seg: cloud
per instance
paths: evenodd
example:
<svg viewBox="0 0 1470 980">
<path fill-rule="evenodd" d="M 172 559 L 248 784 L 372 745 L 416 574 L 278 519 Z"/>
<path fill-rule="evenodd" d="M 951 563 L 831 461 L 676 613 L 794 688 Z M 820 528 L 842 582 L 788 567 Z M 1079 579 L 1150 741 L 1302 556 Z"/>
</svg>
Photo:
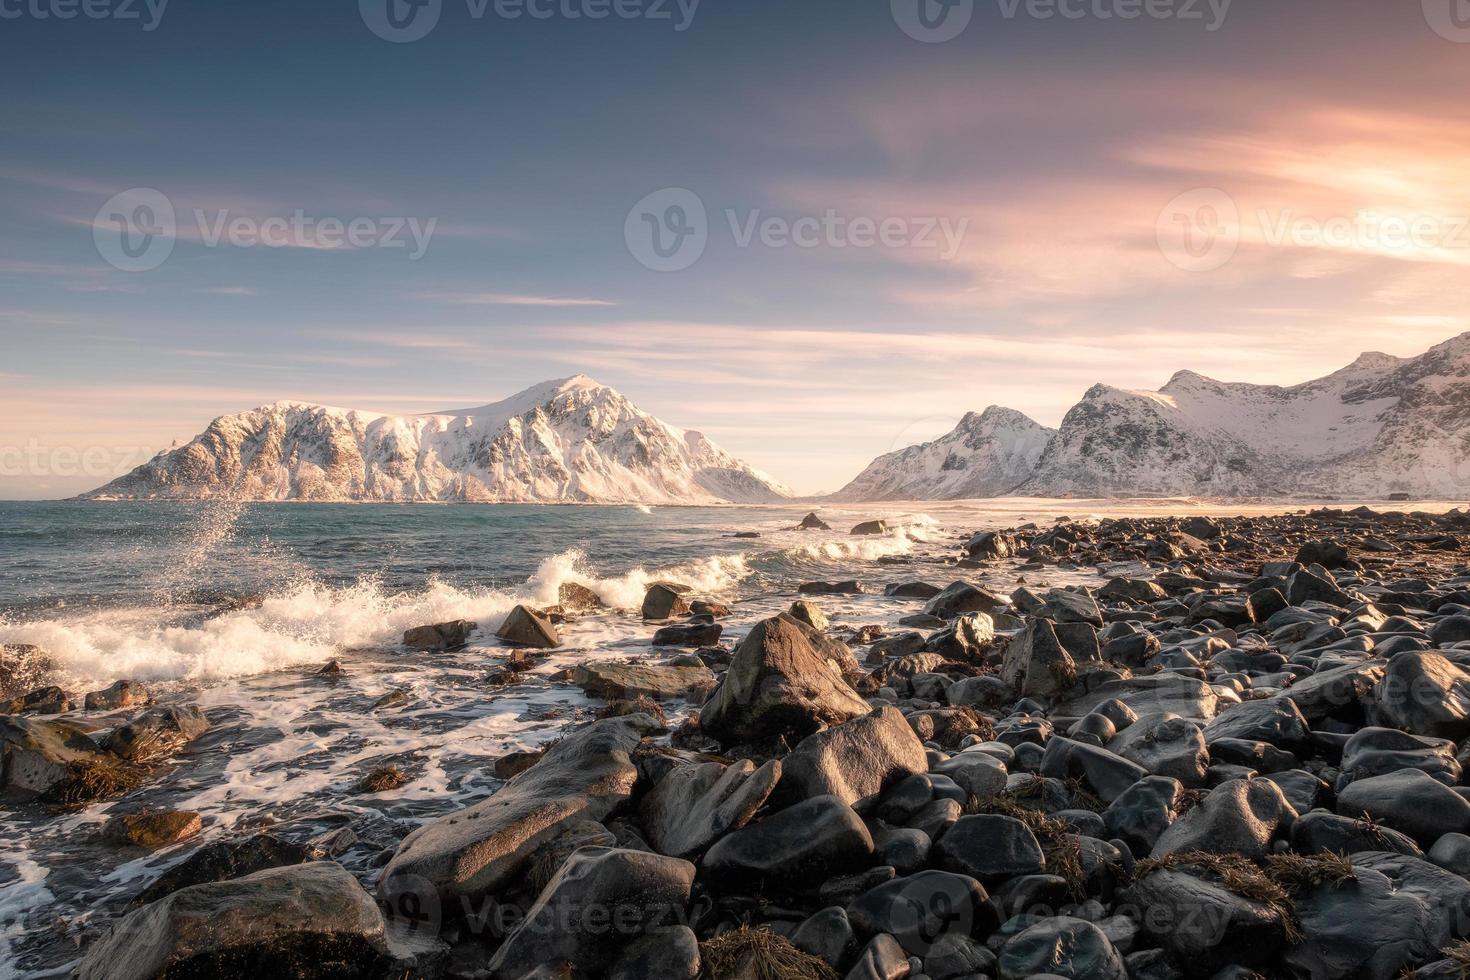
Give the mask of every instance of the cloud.
<svg viewBox="0 0 1470 980">
<path fill-rule="evenodd" d="M 420 298 L 451 304 L 474 306 L 486 305 L 499 306 L 555 307 L 609 307 L 618 305 L 611 301 L 598 299 L 523 295 L 489 292 L 472 293 L 418 293 L 414 295 Z"/>
</svg>

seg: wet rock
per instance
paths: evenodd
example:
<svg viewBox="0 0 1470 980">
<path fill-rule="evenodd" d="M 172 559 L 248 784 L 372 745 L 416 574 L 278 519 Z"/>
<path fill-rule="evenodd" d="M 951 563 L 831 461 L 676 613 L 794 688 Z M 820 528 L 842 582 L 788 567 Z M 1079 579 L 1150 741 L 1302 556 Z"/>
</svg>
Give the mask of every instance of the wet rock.
<svg viewBox="0 0 1470 980">
<path fill-rule="evenodd" d="M 1188 968 L 1191 976 L 1207 977 L 1228 963 L 1260 966 L 1273 960 L 1287 938 L 1289 926 L 1284 909 L 1233 893 L 1218 880 L 1207 880 L 1200 871 L 1166 868 L 1140 876 L 1123 894 L 1121 900 L 1139 911 L 1139 921 L 1148 936 Z"/>
<path fill-rule="evenodd" d="M 869 713 L 870 706 L 848 685 L 808 641 L 798 624 L 789 618 L 777 617 L 758 623 L 736 648 L 728 671 L 700 713 L 700 726 L 707 735 L 727 745 L 783 736 L 790 741 Z"/>
<path fill-rule="evenodd" d="M 666 583 L 655 583 L 647 589 L 641 610 L 642 618 L 648 621 L 661 621 L 688 614 L 690 610 L 687 602 L 678 590 Z"/>
<path fill-rule="evenodd" d="M 1097 746 L 1054 735 L 1047 743 L 1039 772 L 1044 776 L 1059 779 L 1078 779 L 1105 803 L 1110 803 L 1147 774 L 1143 767 Z"/>
<path fill-rule="evenodd" d="M 407 630 L 403 635 L 402 642 L 405 647 L 411 650 L 428 651 L 442 651 L 459 649 L 466 645 L 470 634 L 478 627 L 476 623 L 460 620 L 417 627 Z"/>
<path fill-rule="evenodd" d="M 963 614 L 928 637 L 925 642 L 925 650 L 938 654 L 945 659 L 959 661 L 977 661 L 992 645 L 995 638 L 995 625 L 990 615 L 976 612 Z"/>
<path fill-rule="evenodd" d="M 850 534 L 863 536 L 870 535 L 880 535 L 888 533 L 890 529 L 889 525 L 883 520 L 876 520 L 859 523 L 851 529 Z"/>
<path fill-rule="evenodd" d="M 1046 606 L 1045 613 L 1058 623 L 1084 623 L 1100 629 L 1104 624 L 1101 609 L 1090 593 L 1056 589 L 1047 594 L 1045 600 Z"/>
<path fill-rule="evenodd" d="M 174 755 L 209 729 L 209 722 L 196 706 L 176 705 L 150 709 L 132 721 L 114 730 L 103 743 L 103 748 L 124 759 L 135 762 L 149 761 Z"/>
<path fill-rule="evenodd" d="M 727 875 L 738 881 L 763 881 L 770 887 L 800 887 L 833 875 L 857 870 L 869 863 L 875 847 L 870 832 L 855 812 L 835 796 L 823 796 L 803 801 L 720 839 L 706 854 L 702 865 L 707 873 Z"/>
<path fill-rule="evenodd" d="M 934 852 L 937 861 L 944 869 L 978 879 L 982 882 L 996 882 L 1020 875 L 1041 873 L 1045 868 L 1045 858 L 1035 835 L 1022 821 L 1013 817 L 996 814 L 981 814 L 962 817 L 937 841 Z"/>
<path fill-rule="evenodd" d="M 26 644 L 0 645 L 0 700 L 7 700 L 44 685 L 56 668 L 52 657 L 38 646 Z"/>
<path fill-rule="evenodd" d="M 864 592 L 862 585 L 854 579 L 837 582 L 812 582 L 804 583 L 798 586 L 798 593 L 804 595 L 858 595 Z"/>
<path fill-rule="evenodd" d="M 782 761 L 771 760 L 758 767 L 751 760 L 740 760 L 727 766 L 715 762 L 677 766 L 669 771 L 641 801 L 640 814 L 651 845 L 661 854 L 691 859 L 725 834 L 745 826 L 764 803 L 782 777 Z"/>
<path fill-rule="evenodd" d="M 776 793 L 777 800 L 788 803 L 819 796 L 832 795 L 858 810 L 869 809 L 884 791 L 905 778 L 928 770 L 928 762 L 924 746 L 900 711 L 892 707 L 884 707 L 872 713 L 803 739 L 782 761 L 782 778 Z"/>
<path fill-rule="evenodd" d="M 156 811 L 151 812 L 115 815 L 102 828 L 103 838 L 114 845 L 144 848 L 151 851 L 174 845 L 199 834 L 204 829 L 200 813 L 189 811 Z"/>
<path fill-rule="evenodd" d="M 389 958 L 384 919 L 377 906 L 349 872 L 333 862 L 318 862 L 263 871 L 237 879 L 192 886 L 127 914 L 108 936 L 90 946 L 78 969 L 79 980 L 148 980 L 161 976 L 299 976 L 318 971 L 324 963 L 331 963 L 344 975 L 369 972 Z"/>
<path fill-rule="evenodd" d="M 657 630 L 652 640 L 653 646 L 673 646 L 692 647 L 713 646 L 718 644 L 724 628 L 718 623 L 692 622 L 662 627 Z"/>
<path fill-rule="evenodd" d="M 829 621 L 824 611 L 815 603 L 808 600 L 798 600 L 792 603 L 788 611 L 791 617 L 819 632 L 824 631 L 830 626 Z"/>
<path fill-rule="evenodd" d="M 910 955 L 925 956 L 942 935 L 987 935 L 1000 924 L 1000 916 L 984 887 L 972 877 L 940 871 L 922 871 L 908 877 L 894 879 L 861 894 L 846 907 L 847 918 L 860 935 L 888 934 L 894 937 Z"/>
<path fill-rule="evenodd" d="M 940 594 L 943 590 L 929 583 L 920 581 L 908 581 L 910 582 L 893 583 L 885 587 L 883 595 L 890 597 L 928 600 Z"/>
<path fill-rule="evenodd" d="M 1213 788 L 1201 803 L 1171 825 L 1161 836 L 1151 852 L 1152 857 L 1195 851 L 1218 854 L 1238 854 L 1257 860 L 1266 857 L 1273 839 L 1288 832 L 1297 816 L 1277 785 L 1265 780 L 1245 780 L 1235 779 Z"/>
<path fill-rule="evenodd" d="M 976 534 L 967 542 L 965 549 L 971 558 L 983 560 L 1009 558 L 1016 554 L 1020 547 L 1015 535 L 1003 532 L 981 532 Z"/>
<path fill-rule="evenodd" d="M 1045 698 L 1055 697 L 1071 688 L 1077 681 L 1077 665 L 1058 639 L 1054 625 L 1046 619 L 1031 620 L 1025 631 L 1012 639 L 1005 649 L 1001 671 L 1001 679 L 1021 696 Z"/>
<path fill-rule="evenodd" d="M 590 696 L 606 700 L 635 699 L 641 696 L 663 699 L 697 696 L 713 687 L 715 678 L 708 668 L 701 666 L 669 666 L 596 661 L 580 664 L 572 670 L 572 682 Z"/>
<path fill-rule="evenodd" d="M 1317 810 L 1301 815 L 1293 825 L 1290 836 L 1290 844 L 1293 851 L 1305 855 L 1332 853 L 1346 855 L 1366 851 L 1386 851 L 1420 856 L 1423 852 L 1412 838 L 1395 830 L 1359 819 L 1339 815 L 1323 810 Z"/>
<path fill-rule="evenodd" d="M 1294 891 L 1293 904 L 1303 939 L 1287 948 L 1283 962 L 1306 975 L 1327 980 L 1392 980 L 1432 949 L 1439 948 L 1434 940 L 1445 938 L 1435 926 L 1433 915 L 1423 902 L 1410 893 L 1399 891 L 1386 875 L 1367 868 L 1353 869 L 1351 878 L 1345 881 L 1310 883 Z"/>
<path fill-rule="evenodd" d="M 69 712 L 76 707 L 76 699 L 58 686 L 47 686 L 29 692 L 0 705 L 0 712 L 19 715 L 24 714 L 54 715 Z"/>
<path fill-rule="evenodd" d="M 1445 833 L 1470 831 L 1470 801 L 1422 771 L 1410 769 L 1394 773 L 1355 781 L 1339 794 L 1337 804 L 1338 814 L 1357 818 L 1366 815 L 1388 827 L 1407 834 L 1423 846 L 1429 846 Z"/>
<path fill-rule="evenodd" d="M 835 969 L 854 958 L 858 950 L 858 944 L 854 930 L 843 907 L 831 906 L 815 913 L 802 922 L 789 936 L 790 941 L 797 949 L 819 958 Z"/>
<path fill-rule="evenodd" d="M 1385 727 L 1398 728 L 1420 735 L 1460 740 L 1470 736 L 1470 676 L 1438 652 L 1409 652 L 1389 659 L 1383 678 L 1373 688 L 1367 700 L 1370 721 Z"/>
<path fill-rule="evenodd" d="M 682 916 L 696 872 L 693 864 L 674 858 L 626 849 L 586 847 L 575 852 L 549 882 L 520 925 L 510 933 L 486 966 L 491 977 L 503 980 L 518 980 L 542 964 L 566 964 L 579 973 L 602 973 L 632 939 Z"/>
<path fill-rule="evenodd" d="M 1109 741 L 1108 750 L 1139 765 L 1152 774 L 1174 778 L 1187 787 L 1203 786 L 1209 764 L 1209 754 L 1205 744 L 1203 728 L 1195 722 L 1170 713 L 1141 718 Z"/>
<path fill-rule="evenodd" d="M 1455 743 L 1448 740 L 1416 736 L 1393 729 L 1366 726 L 1354 734 L 1344 746 L 1340 768 L 1341 774 L 1336 787 L 1339 792 L 1354 780 L 1388 774 L 1410 768 L 1421 770 L 1449 787 L 1461 782 L 1462 764 L 1457 760 Z"/>
<path fill-rule="evenodd" d="M 988 613 L 996 609 L 1004 609 L 1008 604 L 1004 598 L 962 581 L 956 581 L 928 601 L 924 608 L 926 614 L 948 620 L 965 613 L 974 612 Z"/>
<path fill-rule="evenodd" d="M 595 592 L 585 586 L 575 582 L 562 582 L 558 588 L 558 604 L 566 611 L 570 613 L 578 613 L 594 611 L 604 608 L 605 604 Z"/>
<path fill-rule="evenodd" d="M 1321 670 L 1295 682 L 1283 692 L 1283 696 L 1293 701 L 1310 724 L 1315 724 L 1340 713 L 1355 708 L 1369 697 L 1374 688 L 1384 676 L 1386 665 L 1383 661 L 1374 660 Z"/>
<path fill-rule="evenodd" d="M 157 878 L 132 901 L 130 908 L 155 902 L 181 889 L 197 885 L 239 878 L 272 868 L 301 864 L 309 858 L 307 848 L 272 834 L 257 834 L 248 837 L 216 841 L 195 849 L 184 861 L 170 868 Z"/>
<path fill-rule="evenodd" d="M 846 980 L 901 980 L 911 975 L 911 965 L 901 945 L 891 936 L 881 934 L 874 937 L 865 948 L 852 968 L 846 975 Z"/>
<path fill-rule="evenodd" d="M 798 529 L 809 530 L 831 530 L 830 526 L 820 519 L 816 513 L 809 513 L 797 526 Z"/>
<path fill-rule="evenodd" d="M 547 617 L 525 605 L 517 605 L 512 609 L 496 632 L 497 638 L 510 645 L 521 648 L 550 649 L 560 646 L 561 640 L 557 629 Z"/>
<path fill-rule="evenodd" d="M 653 977 L 662 980 L 694 980 L 699 974 L 701 964 L 698 940 L 693 931 L 683 924 L 660 929 L 635 940 L 625 947 L 608 971 L 606 980 L 648 980 Z"/>
<path fill-rule="evenodd" d="M 1207 745 L 1226 738 L 1269 742 L 1284 748 L 1303 743 L 1310 735 L 1307 723 L 1300 710 L 1292 700 L 1285 698 L 1271 698 L 1234 705 L 1223 711 L 1204 728 L 1204 735 Z"/>
<path fill-rule="evenodd" d="M 1077 980 L 1128 980 L 1128 974 L 1121 957 L 1111 942 L 1098 926 L 1080 919 L 1058 916 L 1043 921 L 1026 929 L 1006 942 L 998 957 L 999 977 L 1003 980 L 1022 980 L 1042 974 Z"/>
<path fill-rule="evenodd" d="M 984 752 L 968 751 L 961 752 L 946 760 L 933 766 L 932 773 L 950 777 L 968 797 L 972 796 L 981 801 L 993 799 L 1006 789 L 1008 774 L 1006 765 L 994 756 Z"/>
<path fill-rule="evenodd" d="M 903 632 L 879 639 L 872 644 L 869 651 L 869 663 L 880 663 L 885 659 L 909 656 L 922 651 L 925 645 L 925 637 L 917 632 Z"/>
<path fill-rule="evenodd" d="M 1120 794 L 1101 815 L 1108 834 L 1123 841 L 1136 855 L 1146 855 L 1153 849 L 1159 838 L 1174 821 L 1183 798 L 1184 788 L 1178 780 L 1163 776 L 1150 776 L 1140 780 Z"/>
<path fill-rule="evenodd" d="M 493 895 L 518 878 L 531 852 L 576 820 L 601 820 L 629 799 L 639 774 L 629 756 L 644 735 L 657 729 L 656 723 L 644 714 L 599 721 L 578 730 L 550 748 L 540 762 L 519 775 L 489 799 L 426 824 L 406 837 L 380 877 L 379 894 L 391 904 L 400 893 L 432 889 L 443 901 L 453 901 L 459 896 Z"/>
</svg>

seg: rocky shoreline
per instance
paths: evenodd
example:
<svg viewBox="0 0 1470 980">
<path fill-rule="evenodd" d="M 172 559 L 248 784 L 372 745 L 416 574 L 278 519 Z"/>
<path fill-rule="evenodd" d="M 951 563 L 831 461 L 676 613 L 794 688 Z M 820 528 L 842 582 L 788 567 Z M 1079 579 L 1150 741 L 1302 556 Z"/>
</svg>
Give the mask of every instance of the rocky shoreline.
<svg viewBox="0 0 1470 980">
<path fill-rule="evenodd" d="M 587 660 L 560 678 L 600 701 L 599 716 L 543 750 L 486 761 L 501 786 L 478 803 L 418 825 L 385 846 L 369 881 L 335 863 L 342 835 L 301 839 L 266 828 L 207 843 L 146 885 L 80 953 L 75 973 L 85 979 L 165 976 L 755 978 L 1231 978 L 1454 979 L 1470 965 L 1470 641 L 1470 514 L 1375 513 L 1362 508 L 1248 518 L 1130 518 L 989 530 L 954 543 L 950 581 L 905 577 L 902 566 L 873 563 L 871 580 L 801 583 L 787 611 L 727 636 L 728 607 L 669 581 L 650 587 L 641 613 L 664 656 L 651 663 Z M 0 652 L 2 782 L 10 807 L 61 809 L 121 799 L 210 729 L 208 717 L 188 704 L 152 704 L 144 686 L 124 682 L 81 697 L 47 684 L 45 651 L 12 647 Z M 516 608 L 497 632 L 515 651 L 490 680 L 508 686 L 560 642 L 559 625 L 596 610 L 597 596 L 568 584 L 556 609 Z M 200 832 L 199 814 L 117 808 L 103 832 L 121 848 L 177 846 Z M 868 592 L 916 605 L 896 629 L 833 626 L 822 598 Z M 478 627 L 458 621 L 410 630 L 405 646 L 439 652 L 461 646 Z M 1095 569 L 1103 586 L 1029 590 L 1026 584 L 1053 569 Z M 397 776 L 385 768 L 364 776 L 364 791 L 392 793 Z M 1014 581 L 1010 594 L 966 582 L 981 575 Z"/>
</svg>

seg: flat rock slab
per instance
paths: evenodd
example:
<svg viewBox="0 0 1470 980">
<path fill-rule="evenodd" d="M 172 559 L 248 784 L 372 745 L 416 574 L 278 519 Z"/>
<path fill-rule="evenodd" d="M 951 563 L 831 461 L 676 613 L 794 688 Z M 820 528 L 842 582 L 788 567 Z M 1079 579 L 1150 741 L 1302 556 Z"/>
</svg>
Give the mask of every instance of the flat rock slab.
<svg viewBox="0 0 1470 980">
<path fill-rule="evenodd" d="M 392 904 L 400 894 L 433 891 L 443 900 L 497 893 L 518 878 L 526 861 L 539 845 L 559 835 L 573 820 L 601 820 L 630 797 L 639 773 L 629 756 L 644 736 L 659 727 L 648 715 L 638 714 L 600 721 L 582 728 L 551 748 L 539 762 L 516 777 L 490 799 L 422 826 L 405 838 L 381 876 L 378 893 Z"/>
<path fill-rule="evenodd" d="M 642 800 L 639 811 L 651 845 L 661 854 L 684 858 L 695 856 L 725 834 L 744 826 L 766 800 L 782 777 L 783 762 L 771 759 L 758 768 L 751 760 L 741 760 L 728 766 L 716 762 L 678 766 L 668 772 Z"/>
<path fill-rule="evenodd" d="M 263 871 L 241 878 L 185 888 L 125 916 L 107 938 L 91 945 L 78 970 L 79 980 L 149 980 L 161 976 L 304 976 L 328 962 L 365 973 L 386 955 L 385 924 L 377 905 L 351 874 L 334 862 L 318 862 Z"/>
<path fill-rule="evenodd" d="M 646 665 L 596 661 L 578 665 L 573 672 L 572 682 L 591 696 L 606 700 L 629 699 L 646 696 L 658 699 L 685 697 L 706 692 L 715 684 L 715 677 L 707 667 Z"/>
</svg>

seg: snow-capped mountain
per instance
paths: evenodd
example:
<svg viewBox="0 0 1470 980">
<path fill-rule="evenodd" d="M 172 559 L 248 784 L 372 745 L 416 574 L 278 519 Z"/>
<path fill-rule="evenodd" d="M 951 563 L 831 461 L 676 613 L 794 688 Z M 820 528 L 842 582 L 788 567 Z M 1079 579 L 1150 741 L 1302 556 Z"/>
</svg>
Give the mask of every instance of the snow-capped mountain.
<svg viewBox="0 0 1470 980">
<path fill-rule="evenodd" d="M 1134 496 L 1183 495 L 1249 497 L 1282 495 L 1385 497 L 1394 493 L 1454 499 L 1470 495 L 1470 332 L 1410 359 L 1370 352 L 1325 378 L 1288 387 L 1222 382 L 1181 370 L 1159 391 L 1133 391 L 1097 384 L 1069 411 L 1055 433 L 1010 410 L 990 409 L 982 416 L 969 415 L 956 431 L 937 441 L 880 457 L 835 497 L 841 500 L 934 499 L 1011 494 L 1035 496 Z"/>
<path fill-rule="evenodd" d="M 554 502 L 677 504 L 728 502 L 769 502 L 790 496 L 790 491 L 763 473 L 725 452 L 699 432 L 677 429 L 638 409 L 618 392 L 583 376 L 540 384 L 500 402 L 481 407 L 419 416 L 393 416 L 287 401 L 216 419 L 201 435 L 86 496 L 91 498 L 288 500 L 315 501 Z"/>
<path fill-rule="evenodd" d="M 960 499 L 999 496 L 1009 492 L 1028 479 L 1056 430 L 1045 428 L 1016 410 L 993 406 L 980 413 L 967 413 L 954 430 L 937 440 L 892 452 L 875 459 L 861 474 L 831 498 L 838 501 L 913 500 Z"/>
<path fill-rule="evenodd" d="M 1128 391 L 1097 384 L 1068 414 L 1021 492 L 1039 495 L 1177 494 L 1235 496 L 1288 494 L 1385 496 L 1398 491 L 1424 497 L 1457 497 L 1470 491 L 1470 334 L 1464 334 L 1411 359 L 1370 352 L 1328 377 L 1289 387 L 1219 382 L 1192 372 L 1179 372 L 1159 391 Z"/>
</svg>

